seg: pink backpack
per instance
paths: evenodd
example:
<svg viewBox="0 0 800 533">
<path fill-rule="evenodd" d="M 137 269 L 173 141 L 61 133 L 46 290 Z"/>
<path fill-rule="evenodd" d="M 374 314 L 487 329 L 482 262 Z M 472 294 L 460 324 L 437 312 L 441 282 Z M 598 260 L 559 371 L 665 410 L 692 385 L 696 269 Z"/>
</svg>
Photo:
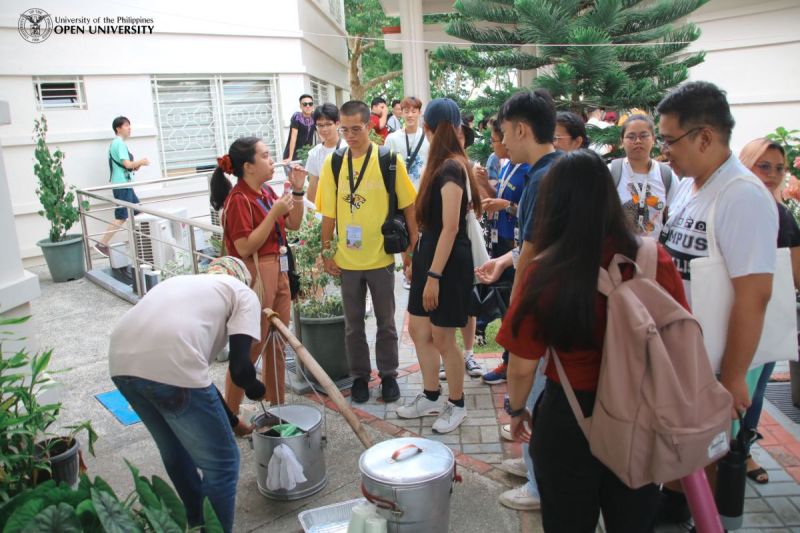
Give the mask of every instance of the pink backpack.
<svg viewBox="0 0 800 533">
<path fill-rule="evenodd" d="M 591 418 L 584 417 L 555 350 L 550 349 L 569 402 L 594 456 L 631 488 L 637 488 L 649 483 L 661 483 L 679 479 L 711 463 L 728 451 L 732 398 L 713 373 L 704 347 L 701 328 L 695 318 L 656 282 L 657 246 L 653 239 L 643 238 L 634 265 L 637 271 L 629 281 L 622 281 L 619 265 L 630 260 L 618 254 L 612 260 L 608 270 L 600 269 L 597 289 L 607 297 L 607 324 L 596 398 Z"/>
</svg>

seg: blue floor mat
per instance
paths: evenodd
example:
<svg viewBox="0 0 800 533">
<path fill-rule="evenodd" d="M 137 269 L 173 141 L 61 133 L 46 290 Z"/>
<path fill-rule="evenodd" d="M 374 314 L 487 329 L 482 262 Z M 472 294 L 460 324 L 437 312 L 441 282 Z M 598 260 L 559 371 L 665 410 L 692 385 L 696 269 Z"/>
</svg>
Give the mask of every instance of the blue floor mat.
<svg viewBox="0 0 800 533">
<path fill-rule="evenodd" d="M 119 390 L 115 390 L 95 395 L 96 399 L 117 418 L 119 422 L 126 426 L 141 422 L 141 420 L 134 410 L 133 410 Z"/>
</svg>

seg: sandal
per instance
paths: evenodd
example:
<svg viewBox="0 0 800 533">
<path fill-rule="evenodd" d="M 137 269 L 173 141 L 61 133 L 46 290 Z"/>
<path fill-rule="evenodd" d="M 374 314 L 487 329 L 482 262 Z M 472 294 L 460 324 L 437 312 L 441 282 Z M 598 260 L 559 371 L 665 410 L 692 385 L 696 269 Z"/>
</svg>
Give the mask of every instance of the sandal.
<svg viewBox="0 0 800 533">
<path fill-rule="evenodd" d="M 753 469 L 746 472 L 747 477 L 759 484 L 767 484 L 769 481 L 769 476 L 767 471 L 763 467 L 759 466 Z M 747 459 L 752 459 L 752 455 L 748 455 Z"/>
</svg>

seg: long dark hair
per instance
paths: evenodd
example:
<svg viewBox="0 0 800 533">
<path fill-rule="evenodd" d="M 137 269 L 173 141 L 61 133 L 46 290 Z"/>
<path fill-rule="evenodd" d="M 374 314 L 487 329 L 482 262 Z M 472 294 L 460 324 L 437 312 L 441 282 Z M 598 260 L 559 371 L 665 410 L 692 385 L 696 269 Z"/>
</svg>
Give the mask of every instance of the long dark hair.
<svg viewBox="0 0 800 533">
<path fill-rule="evenodd" d="M 244 171 L 243 167 L 246 162 L 254 163 L 255 153 L 255 145 L 262 140 L 256 137 L 242 137 L 233 142 L 229 149 L 228 156 L 230 157 L 232 172 L 238 179 L 242 179 Z M 218 165 L 213 172 L 210 183 L 210 202 L 215 211 L 222 208 L 229 193 L 232 188 L 230 181 L 225 177 L 223 169 Z"/>
<path fill-rule="evenodd" d="M 478 217 L 481 212 L 481 201 L 472 171 L 471 165 L 459 140 L 454 126 L 449 122 L 443 120 L 439 122 L 431 139 L 426 165 L 421 180 L 415 211 L 417 221 L 421 227 L 429 227 L 431 223 L 431 190 L 436 177 L 440 172 L 443 166 L 449 161 L 456 161 L 466 172 L 472 198 L 472 207 Z"/>
<path fill-rule="evenodd" d="M 574 113 L 566 111 L 558 111 L 556 119 L 556 123 L 562 126 L 573 139 L 580 137 L 582 139 L 581 148 L 587 148 L 589 145 L 589 139 L 587 135 L 585 124 L 581 117 L 580 117 Z"/>
<path fill-rule="evenodd" d="M 533 249 L 541 255 L 536 259 L 532 276 L 522 288 L 519 306 L 520 312 L 515 314 L 512 323 L 512 331 L 516 336 L 526 315 L 532 314 L 538 325 L 537 339 L 564 350 L 594 346 L 595 308 L 598 274 L 605 245 L 610 244 L 619 253 L 634 259 L 638 246 L 635 236 L 628 226 L 612 176 L 603 160 L 591 150 L 580 149 L 564 155 L 554 164 L 543 179 L 538 190 L 534 215 L 534 234 Z"/>
</svg>

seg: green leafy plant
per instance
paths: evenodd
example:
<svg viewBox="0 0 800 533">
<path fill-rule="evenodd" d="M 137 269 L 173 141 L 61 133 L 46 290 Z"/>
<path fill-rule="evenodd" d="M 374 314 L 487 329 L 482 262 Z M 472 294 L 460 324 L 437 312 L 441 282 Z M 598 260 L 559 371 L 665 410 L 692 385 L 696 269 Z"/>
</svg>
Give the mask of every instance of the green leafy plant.
<svg viewBox="0 0 800 533">
<path fill-rule="evenodd" d="M 303 166 L 307 165 L 308 155 L 312 148 L 313 149 L 314 145 L 309 144 L 296 149 L 295 156 L 296 154 L 296 160 L 300 161 L 300 164 Z M 287 171 L 288 174 L 288 168 Z"/>
<path fill-rule="evenodd" d="M 784 187 L 782 191 L 782 197 L 784 202 L 790 210 L 798 224 L 800 224 L 800 130 L 797 129 L 789 130 L 783 127 L 778 127 L 776 131 L 766 136 L 769 139 L 779 144 L 783 147 L 788 163 L 788 172 L 785 178 Z"/>
<path fill-rule="evenodd" d="M 136 467 L 126 461 L 134 480 L 135 490 L 121 501 L 108 483 L 98 476 L 92 482 L 84 473 L 75 489 L 63 484 L 59 485 L 52 481 L 48 481 L 19 494 L 0 506 L 0 524 L 4 533 L 33 532 L 174 532 L 201 531 L 200 527 L 188 529 L 186 509 L 173 489 L 161 477 L 153 476 L 149 479 L 141 475 Z M 203 505 L 204 529 L 207 533 L 221 533 L 223 529 L 209 501 L 206 497 Z"/>
<path fill-rule="evenodd" d="M 79 218 L 79 211 L 75 204 L 74 186 L 67 186 L 64 181 L 63 159 L 66 155 L 59 149 L 51 152 L 46 142 L 47 126 L 46 118 L 43 114 L 39 120 L 34 120 L 34 139 L 36 140 L 34 173 L 38 179 L 36 193 L 43 208 L 39 212 L 40 216 L 45 216 L 50 223 L 49 237 L 51 242 L 61 242 L 66 236 L 68 231 Z M 83 208 L 88 210 L 88 202 L 84 202 Z"/>
<path fill-rule="evenodd" d="M 48 478 L 51 472 L 49 458 L 63 449 L 71 447 L 78 433 L 86 431 L 89 451 L 94 456 L 94 444 L 98 437 L 88 420 L 65 428 L 70 431 L 65 435 L 57 435 L 48 431 L 57 418 L 61 403 L 40 405 L 37 395 L 47 380 L 45 372 L 52 355 L 52 349 L 32 356 L 22 349 L 9 357 L 4 356 L 0 342 L 0 503 Z M 17 325 L 26 322 L 30 316 L 16 319 L 0 319 L 0 327 Z"/>
<path fill-rule="evenodd" d="M 342 316 L 343 312 L 341 296 L 338 291 L 330 291 L 331 286 L 339 286 L 339 279 L 329 275 L 324 271 L 322 257 L 333 258 L 336 251 L 336 240 L 332 238 L 331 247 L 323 252 L 321 234 L 321 220 L 317 218 L 316 214 L 309 212 L 305 217 L 299 229 L 288 234 L 295 260 L 295 267 L 300 280 L 300 294 L 298 298 L 297 309 L 302 316 L 309 318 L 320 318 Z"/>
</svg>

